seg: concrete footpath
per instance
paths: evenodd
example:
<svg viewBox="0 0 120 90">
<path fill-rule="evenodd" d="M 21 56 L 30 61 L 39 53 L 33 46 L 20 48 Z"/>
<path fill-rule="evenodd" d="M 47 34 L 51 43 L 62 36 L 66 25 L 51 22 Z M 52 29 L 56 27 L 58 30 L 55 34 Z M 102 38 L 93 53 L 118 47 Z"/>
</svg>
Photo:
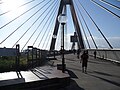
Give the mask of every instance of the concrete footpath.
<svg viewBox="0 0 120 90">
<path fill-rule="evenodd" d="M 82 72 L 81 66 L 80 59 L 77 59 L 77 56 L 72 54 L 67 54 L 69 55 L 65 55 L 65 58 L 66 66 L 70 75 L 71 79 L 71 81 L 70 86 L 68 86 L 65 88 L 59 89 L 62 90 L 120 90 L 120 66 L 117 65 L 111 62 L 99 59 L 94 59 L 94 57 L 89 57 L 88 67 L 87 74 L 83 73 Z M 59 64 L 57 63 L 61 63 L 61 56 L 56 56 L 57 60 L 54 60 L 54 65 Z"/>
<path fill-rule="evenodd" d="M 57 70 L 57 67 L 54 67 L 49 65 L 45 65 L 43 66 L 34 68 L 27 71 L 22 71 L 18 72 L 12 71 L 10 72 L 0 73 L 0 90 L 54 90 L 58 89 L 57 90 L 61 87 L 61 88 L 69 85 L 70 81 L 70 77 L 67 71 L 64 73 L 63 74 L 61 70 Z"/>
<path fill-rule="evenodd" d="M 61 70 L 57 70 L 57 64 L 61 64 L 62 61 L 61 56 L 56 56 L 57 60 L 51 60 L 48 64 L 52 65 L 50 66 L 37 67 L 31 70 L 27 71 L 15 72 L 1 73 L 0 76 L 0 86 L 5 86 L 11 84 L 15 85 L 13 84 L 20 84 L 21 86 L 18 87 L 16 86 L 18 88 L 21 90 L 41 90 L 40 88 L 43 86 L 44 86 L 43 88 L 47 87 L 49 84 L 49 87 L 54 86 L 58 87 L 57 88 L 57 90 L 120 90 L 120 65 L 107 61 L 99 59 L 94 59 L 94 57 L 89 57 L 88 67 L 87 74 L 83 73 L 82 72 L 81 66 L 80 59 L 77 59 L 77 55 L 70 54 L 66 54 L 68 55 L 65 55 L 65 59 L 66 67 L 68 72 L 64 73 L 61 72 Z M 70 85 L 64 88 L 60 88 L 61 86 L 63 87 L 68 79 L 66 79 L 70 77 L 71 79 Z M 59 85 L 55 85 L 59 82 L 61 83 Z M 55 82 L 51 81 L 52 77 L 54 81 Z M 45 81 L 43 85 L 43 82 L 40 81 Z M 50 86 L 51 82 L 53 84 Z M 46 81 L 46 80 L 50 80 L 50 81 Z M 21 85 L 21 82 L 22 83 L 24 84 Z M 47 89 L 48 90 L 50 90 L 50 88 Z M 56 80 L 54 80 L 55 77 Z M 25 86 L 29 86 L 30 87 L 28 87 Z M 51 90 L 53 90 L 52 87 Z M 18 89 L 13 89 L 16 90 Z M 45 90 L 46 90 L 46 89 L 42 89 Z M 0 90 L 2 90 L 1 88 Z M 13 90 L 12 88 L 11 90 Z M 61 79 L 62 78 L 64 79 Z M 59 80 L 61 81 L 58 81 Z M 34 83 L 31 83 L 32 82 Z"/>
</svg>

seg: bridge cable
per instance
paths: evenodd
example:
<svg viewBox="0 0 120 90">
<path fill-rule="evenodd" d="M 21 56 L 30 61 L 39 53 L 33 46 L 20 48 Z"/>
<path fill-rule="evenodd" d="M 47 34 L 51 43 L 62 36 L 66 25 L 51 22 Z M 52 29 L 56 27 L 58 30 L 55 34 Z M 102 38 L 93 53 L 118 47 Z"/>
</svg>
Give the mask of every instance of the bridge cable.
<svg viewBox="0 0 120 90">
<path fill-rule="evenodd" d="M 51 21 L 53 20 L 53 24 L 51 23 L 52 24 L 50 28 L 51 29 L 48 37 L 46 41 L 47 42 L 45 46 L 45 48 L 47 48 L 48 42 L 52 39 L 52 38 L 51 34 L 52 36 L 51 32 L 52 34 L 53 32 L 52 28 L 51 30 L 52 26 L 52 25 L 56 24 L 54 23 L 55 19 L 54 17 Z M 56 7 L 56 12 L 58 12 L 58 10 L 59 4 L 57 8 Z M 54 14 L 55 17 L 57 17 L 57 14 Z M 49 38 L 51 37 L 51 39 Z M 60 1 L 59 2 L 60 4 Z"/>
<path fill-rule="evenodd" d="M 57 41 L 56 46 L 58 49 L 59 45 L 61 50 L 61 46 L 60 46 L 61 42 L 61 38 L 58 38 L 59 37 L 61 37 L 61 31 L 60 29 L 58 33 L 57 39 L 56 43 Z"/>
<path fill-rule="evenodd" d="M 52 32 L 53 30 L 51 29 L 50 33 L 49 34 L 50 34 L 48 38 L 48 40 L 46 40 L 47 42 L 45 48 L 47 48 L 49 41 L 52 40 L 52 34 L 51 33 L 54 33 Z M 53 21 L 55 21 L 55 18 L 53 18 Z M 57 14 L 56 14 L 56 17 L 57 17 Z M 50 28 L 52 27 L 52 24 Z M 50 39 L 51 36 L 51 39 Z M 60 3 L 60 2 L 59 2 Z M 58 6 L 59 6 L 59 5 Z M 56 8 L 57 9 L 57 8 Z M 58 10 L 57 11 L 58 11 Z M 50 43 L 51 43 L 51 42 Z"/>
<path fill-rule="evenodd" d="M 62 30 L 58 30 L 58 33 L 56 37 L 56 41 L 54 50 L 57 48 L 61 47 L 61 43 L 58 42 L 61 42 L 61 35 L 60 31 Z M 49 39 L 52 40 L 52 39 L 53 38 Z M 50 46 L 49 49 L 50 51 Z M 51 36 L 52 38 L 52 35 Z M 50 42 L 49 41 L 49 43 L 50 43 Z"/>
<path fill-rule="evenodd" d="M 0 43 L 1 44 L 5 41 L 11 36 L 20 28 L 28 21 L 41 10 L 44 6 L 42 7 L 38 10 L 25 21 L 18 27 L 10 34 L 2 41 Z M 14 48 L 14 45 L 13 46 Z"/>
<path fill-rule="evenodd" d="M 98 48 L 93 37 L 87 24 L 79 8 L 78 9 L 78 4 L 77 7 L 82 18 L 88 31 L 93 42 L 97 50 L 97 48 Z"/>
<path fill-rule="evenodd" d="M 47 10 L 50 6 L 50 4 L 47 9 L 41 14 L 39 16 L 32 24 L 26 31 L 19 39 L 14 45 L 18 43 L 23 36 L 30 30 L 33 26 L 41 17 Z M 47 5 L 49 2 L 47 2 L 43 7 Z M 53 4 L 52 2 L 51 4 Z M 50 1 L 51 1 L 52 0 L 50 0 Z"/>
<path fill-rule="evenodd" d="M 1 30 L 3 28 L 17 19 L 28 12 L 36 7 L 45 1 L 46 0 L 44 0 L 42 1 L 31 8 L 26 11 L 15 18 L 2 26 L 0 28 Z"/>
<path fill-rule="evenodd" d="M 50 26 L 48 25 L 43 35 L 42 36 L 42 37 L 38 45 L 38 47 L 39 47 L 45 34 L 47 30 L 47 28 Z M 45 27 L 46 23 L 45 25 L 42 27 Z M 53 12 L 53 11 L 52 10 L 52 12 Z M 52 14 L 52 13 L 51 12 L 51 14 Z M 47 21 L 46 22 L 47 24 Z"/>
<path fill-rule="evenodd" d="M 17 9 L 26 5 L 33 2 L 34 1 L 36 0 L 32 0 L 28 2 L 21 5 L 15 8 Z M 5 12 L 1 14 L 0 15 L 0 16 L 4 15 L 12 11 L 13 10 L 9 10 Z"/>
<path fill-rule="evenodd" d="M 111 3 L 106 1 L 107 0 L 99 0 L 102 2 L 110 6 L 119 10 L 120 10 L 120 7 L 117 6 L 112 4 Z"/>
<path fill-rule="evenodd" d="M 47 30 L 51 24 L 52 27 L 51 23 L 52 25 L 52 20 L 55 20 L 52 18 L 56 15 L 54 14 L 57 9 L 56 6 L 57 8 L 57 3 L 54 9 L 51 14 L 51 18 L 49 17 L 50 20 L 49 21 L 48 27 L 46 28 Z M 42 46 L 42 49 L 45 45 L 45 43 L 48 37 L 50 30 L 49 28 L 49 30 L 46 34 L 46 36 Z"/>
<path fill-rule="evenodd" d="M 89 49 L 91 49 L 87 36 L 84 28 L 81 20 L 78 14 L 78 18 L 80 22 L 82 29 L 86 39 Z M 76 5 L 79 11 L 81 10 L 79 9 L 77 3 L 75 2 Z"/>
<path fill-rule="evenodd" d="M 34 41 L 32 46 L 34 46 L 40 35 L 42 31 L 40 31 L 35 40 L 36 41 Z M 39 25 L 38 27 L 39 29 L 39 27 L 45 19 L 47 15 L 46 15 Z M 43 29 L 44 28 L 40 29 L 43 30 Z M 45 26 L 45 25 L 44 24 L 44 26 Z"/>
<path fill-rule="evenodd" d="M 95 1 L 93 0 L 91 0 L 92 2 L 101 8 L 115 16 L 119 18 L 120 20 L 120 16 L 116 14 L 110 10 L 101 5 Z"/>
<path fill-rule="evenodd" d="M 36 29 L 25 44 L 22 49 L 22 51 L 32 37 L 36 31 Z M 50 5 L 47 9 L 50 8 L 50 9 L 50 11 L 53 7 L 51 9 L 50 7 L 51 5 L 50 3 Z M 55 6 L 56 5 L 52 3 L 54 7 Z M 49 13 L 49 10 L 48 13 L 46 15 L 50 14 Z M 47 19 L 46 21 L 48 22 Z M 48 10 L 44 10 L 46 11 Z M 46 19 L 46 16 L 45 17 Z M 46 25 L 46 24 L 45 23 L 45 25 Z"/>
<path fill-rule="evenodd" d="M 52 36 L 51 32 L 52 34 L 54 30 L 51 30 L 50 34 L 48 38 L 49 39 L 45 41 L 47 41 L 45 48 L 49 47 L 47 46 L 49 45 L 51 44 L 47 44 L 52 42 L 48 42 L 52 40 Z M 58 4 L 57 11 L 58 12 L 59 5 Z M 55 21 L 56 18 L 53 18 L 53 21 Z M 57 14 L 54 16 L 57 17 Z M 52 24 L 51 27 L 49 28 L 52 28 Z M 59 3 L 60 5 L 60 0 Z M 50 50 L 50 45 L 49 48 Z M 53 22 L 53 23 L 54 23 L 55 22 Z"/>
<path fill-rule="evenodd" d="M 79 0 L 78 0 L 80 5 L 86 13 L 90 19 L 96 27 L 97 29 L 106 41 L 111 49 L 113 49 L 113 47 L 112 46 L 104 35 L 103 33 L 98 26 L 90 15 L 80 2 Z"/>
</svg>

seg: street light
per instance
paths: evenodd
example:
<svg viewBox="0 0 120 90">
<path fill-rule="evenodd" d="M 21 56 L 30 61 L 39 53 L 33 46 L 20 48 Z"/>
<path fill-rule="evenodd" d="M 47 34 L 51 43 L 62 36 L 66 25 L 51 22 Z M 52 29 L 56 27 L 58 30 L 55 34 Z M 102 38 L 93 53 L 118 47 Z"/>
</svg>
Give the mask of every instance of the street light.
<svg viewBox="0 0 120 90">
<path fill-rule="evenodd" d="M 63 31 L 62 35 L 63 41 L 61 45 L 62 55 L 62 71 L 64 74 L 65 70 L 65 65 L 64 52 L 64 25 L 66 24 L 67 20 L 66 14 L 60 14 L 58 17 L 59 24 L 60 22 L 62 26 L 62 33 Z"/>
</svg>

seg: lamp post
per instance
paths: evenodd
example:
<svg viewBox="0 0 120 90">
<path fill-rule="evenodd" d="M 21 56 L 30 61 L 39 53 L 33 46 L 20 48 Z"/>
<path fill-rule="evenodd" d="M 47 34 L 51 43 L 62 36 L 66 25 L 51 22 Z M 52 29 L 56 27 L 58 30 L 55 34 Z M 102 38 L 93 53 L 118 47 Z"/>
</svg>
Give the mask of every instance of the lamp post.
<svg viewBox="0 0 120 90">
<path fill-rule="evenodd" d="M 66 24 L 67 20 L 66 14 L 60 14 L 58 17 L 59 24 L 60 22 L 62 26 L 62 33 L 63 31 L 62 35 L 62 39 L 63 39 L 61 44 L 62 56 L 62 71 L 64 74 L 65 70 L 65 65 L 64 52 L 64 25 Z"/>
</svg>

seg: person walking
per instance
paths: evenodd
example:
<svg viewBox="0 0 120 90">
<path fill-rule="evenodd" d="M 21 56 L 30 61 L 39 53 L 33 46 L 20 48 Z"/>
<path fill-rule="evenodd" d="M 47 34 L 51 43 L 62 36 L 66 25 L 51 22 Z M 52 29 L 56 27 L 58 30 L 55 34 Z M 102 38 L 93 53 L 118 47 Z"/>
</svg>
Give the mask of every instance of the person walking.
<svg viewBox="0 0 120 90">
<path fill-rule="evenodd" d="M 86 52 L 85 50 L 81 56 L 82 68 L 82 72 L 88 73 L 87 72 L 87 64 L 89 56 L 88 55 L 88 51 L 86 49 Z"/>
<path fill-rule="evenodd" d="M 97 52 L 95 50 L 94 52 L 94 57 L 96 60 L 96 56 Z"/>
<path fill-rule="evenodd" d="M 81 49 L 78 49 L 77 52 L 77 57 L 79 60 L 80 50 Z"/>
<path fill-rule="evenodd" d="M 74 56 L 76 52 L 76 51 L 74 48 L 73 50 Z"/>
</svg>

